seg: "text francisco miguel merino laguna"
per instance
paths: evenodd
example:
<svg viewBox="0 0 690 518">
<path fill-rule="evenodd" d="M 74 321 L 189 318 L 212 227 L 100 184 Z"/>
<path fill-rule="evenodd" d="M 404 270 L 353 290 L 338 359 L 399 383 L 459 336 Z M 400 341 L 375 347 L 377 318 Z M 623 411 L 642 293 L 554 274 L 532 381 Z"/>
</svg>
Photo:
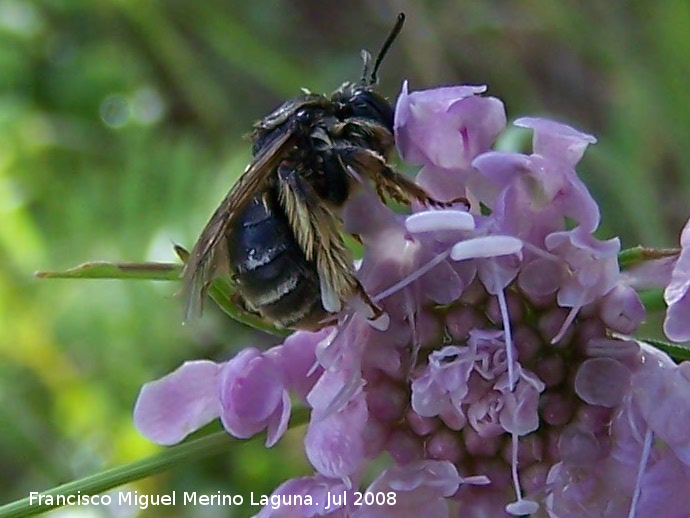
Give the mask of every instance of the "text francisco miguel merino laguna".
<svg viewBox="0 0 690 518">
<path fill-rule="evenodd" d="M 244 504 L 245 498 L 238 494 L 224 494 L 220 492 L 213 494 L 199 494 L 195 492 L 184 492 L 181 496 L 174 492 L 166 494 L 141 494 L 135 491 L 91 495 L 78 492 L 74 494 L 64 495 L 51 495 L 38 492 L 29 492 L 29 505 L 43 505 L 51 507 L 62 506 L 108 506 L 113 505 L 137 507 L 142 510 L 152 506 L 198 505 L 203 506 L 238 506 Z M 274 509 L 285 506 L 320 505 L 309 495 L 296 494 L 268 495 L 250 492 L 248 504 L 259 506 L 269 506 Z M 363 505 L 367 503 L 374 503 L 373 494 L 354 492 L 350 494 L 344 492 L 340 493 L 328 493 L 324 510 L 348 505 L 348 496 L 355 499 L 354 505 Z M 378 493 L 375 499 L 377 504 L 395 505 L 395 493 Z"/>
</svg>

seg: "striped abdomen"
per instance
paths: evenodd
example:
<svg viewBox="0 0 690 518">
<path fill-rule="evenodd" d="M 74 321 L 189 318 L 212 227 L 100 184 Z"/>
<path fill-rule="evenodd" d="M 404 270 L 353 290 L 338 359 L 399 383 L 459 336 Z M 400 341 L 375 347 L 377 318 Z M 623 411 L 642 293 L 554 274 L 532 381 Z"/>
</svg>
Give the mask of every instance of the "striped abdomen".
<svg viewBox="0 0 690 518">
<path fill-rule="evenodd" d="M 228 233 L 229 258 L 232 272 L 240 293 L 250 310 L 257 312 L 267 319 L 281 326 L 307 329 L 318 328 L 318 322 L 327 316 L 321 302 L 318 274 L 314 263 L 307 260 L 297 242 L 274 192 L 269 191 L 255 196 L 242 212 L 234 220 L 234 224 Z"/>
</svg>

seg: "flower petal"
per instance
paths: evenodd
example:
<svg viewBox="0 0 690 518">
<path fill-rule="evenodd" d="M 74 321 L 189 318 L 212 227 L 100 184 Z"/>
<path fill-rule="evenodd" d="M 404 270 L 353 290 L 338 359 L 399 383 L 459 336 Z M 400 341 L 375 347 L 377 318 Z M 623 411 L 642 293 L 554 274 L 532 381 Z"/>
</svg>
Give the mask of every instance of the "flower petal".
<svg viewBox="0 0 690 518">
<path fill-rule="evenodd" d="M 690 303 L 690 220 L 683 229 L 680 242 L 681 246 L 681 254 L 673 269 L 671 280 L 664 293 L 664 298 L 668 308 L 664 325 L 664 332 L 669 339 L 678 342 L 690 340 Z"/>
<path fill-rule="evenodd" d="M 141 388 L 134 410 L 134 424 L 141 433 L 156 443 L 170 445 L 178 443 L 188 435 L 218 417 L 220 409 L 217 393 L 217 381 L 222 365 L 206 360 L 186 362 L 178 369 L 158 380 L 147 383 Z"/>
</svg>

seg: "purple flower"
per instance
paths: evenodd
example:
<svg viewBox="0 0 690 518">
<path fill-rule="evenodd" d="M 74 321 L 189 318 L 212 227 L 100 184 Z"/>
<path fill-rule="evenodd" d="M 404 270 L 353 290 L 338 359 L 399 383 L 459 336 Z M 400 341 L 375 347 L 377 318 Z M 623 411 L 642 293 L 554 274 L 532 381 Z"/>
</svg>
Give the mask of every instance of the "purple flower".
<svg viewBox="0 0 690 518">
<path fill-rule="evenodd" d="M 428 164 L 445 169 L 455 169 L 468 167 L 473 157 L 490 149 L 492 143 L 507 123 L 502 101 L 492 97 L 482 97 L 478 95 L 486 91 L 486 86 L 460 86 L 440 88 L 424 92 L 408 93 L 408 86 L 406 81 L 396 103 L 395 116 L 395 131 L 396 143 L 403 159 L 410 163 L 421 165 Z"/>
<path fill-rule="evenodd" d="M 216 416 L 236 437 L 247 437 L 266 429 L 270 446 L 284 433 L 291 409 L 291 393 L 311 409 L 304 449 L 316 475 L 286 482 L 273 493 L 278 499 L 296 494 L 305 498 L 285 511 L 266 506 L 258 516 L 429 516 L 604 516 L 617 517 L 688 516 L 690 476 L 690 363 L 676 364 L 657 350 L 631 338 L 646 315 L 635 288 L 667 285 L 667 335 L 673 339 L 690 339 L 686 315 L 690 270 L 687 266 L 690 230 L 683 231 L 681 258 L 621 274 L 618 262 L 619 240 L 594 237 L 600 220 L 599 208 L 574 169 L 595 138 L 561 123 L 535 118 L 521 118 L 514 124 L 533 130 L 533 151 L 527 154 L 492 151 L 492 143 L 507 122 L 502 102 L 482 95 L 485 87 L 455 87 L 409 93 L 405 84 L 396 106 L 396 141 L 403 159 L 422 166 L 417 181 L 432 195 L 447 201 L 465 195 L 471 206 L 429 210 L 416 206 L 408 217 L 394 214 L 367 191 L 348 202 L 342 218 L 348 231 L 359 235 L 366 250 L 357 274 L 364 288 L 386 313 L 387 327 L 373 326 L 354 308 L 344 311 L 337 325 L 318 333 L 297 333 L 266 353 L 247 348 L 225 364 L 194 362 L 143 389 L 134 417 L 141 431 L 161 443 L 172 444 Z M 326 510 L 329 494 L 349 495 L 361 488 L 362 475 L 385 453 L 392 461 L 365 491 L 386 500 L 359 506 L 346 499 Z"/>
<path fill-rule="evenodd" d="M 551 469 L 547 479 L 551 490 L 546 500 L 546 509 L 554 516 L 585 517 L 594 516 L 611 517 L 626 516 L 649 517 L 658 516 L 684 518 L 690 508 L 690 496 L 686 490 L 690 481 L 690 442 L 685 431 L 690 424 L 690 409 L 684 396 L 690 388 L 690 363 L 676 365 L 663 353 L 643 343 L 641 347 L 643 361 L 632 375 L 625 394 L 616 411 L 605 420 L 598 416 L 581 419 L 578 432 L 568 434 L 567 440 L 573 444 L 566 447 L 572 452 L 570 461 L 557 463 Z M 603 428 L 607 435 L 599 433 Z"/>
<path fill-rule="evenodd" d="M 246 348 L 229 362 L 215 363 L 207 360 L 188 362 L 172 373 L 156 381 L 145 384 L 141 389 L 134 412 L 134 424 L 143 434 L 159 444 L 169 445 L 177 443 L 218 416 L 228 432 L 239 438 L 248 438 L 267 428 L 267 446 L 274 445 L 286 431 L 291 409 L 289 390 L 303 398 L 313 385 L 321 371 L 317 369 L 310 373 L 316 362 L 315 349 L 318 342 L 327 336 L 327 330 L 316 333 L 296 333 L 286 339 L 285 343 L 262 353 L 256 348 Z"/>
</svg>

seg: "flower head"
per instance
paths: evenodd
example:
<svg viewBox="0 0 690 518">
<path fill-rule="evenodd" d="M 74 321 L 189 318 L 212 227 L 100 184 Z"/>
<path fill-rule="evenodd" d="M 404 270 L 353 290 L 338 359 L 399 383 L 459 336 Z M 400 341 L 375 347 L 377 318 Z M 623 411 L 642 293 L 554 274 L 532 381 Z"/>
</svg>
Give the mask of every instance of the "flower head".
<svg viewBox="0 0 690 518">
<path fill-rule="evenodd" d="M 594 138 L 561 123 L 535 118 L 521 118 L 514 124 L 533 130 L 533 150 L 528 154 L 492 151 L 492 144 L 507 122 L 502 102 L 482 95 L 485 87 L 456 87 L 409 93 L 406 83 L 396 106 L 395 138 L 402 158 L 422 166 L 418 181 L 431 195 L 444 200 L 467 197 L 471 208 L 419 209 L 407 217 L 395 215 L 367 192 L 351 202 L 343 214 L 347 230 L 360 236 L 366 251 L 358 275 L 363 287 L 391 318 L 387 331 L 376 330 L 356 312 L 346 313 L 337 325 L 318 333 L 296 333 L 280 346 L 264 352 L 249 348 L 222 366 L 203 362 L 204 380 L 195 382 L 190 370 L 143 388 L 136 414 L 140 429 L 152 438 L 170 444 L 218 414 L 229 433 L 243 438 L 267 428 L 269 446 L 284 433 L 291 407 L 289 393 L 297 394 L 313 411 L 305 437 L 305 452 L 317 474 L 285 483 L 275 492 L 307 494 L 320 503 L 327 488 L 349 491 L 360 485 L 363 471 L 376 458 L 386 453 L 394 462 L 369 486 L 369 492 L 393 495 L 387 506 L 337 507 L 328 512 L 316 506 L 293 509 L 295 516 L 419 516 L 422 512 L 430 517 L 527 515 L 540 512 L 555 516 L 652 516 L 663 508 L 668 516 L 683 516 L 689 505 L 684 491 L 670 507 L 662 508 L 671 494 L 690 482 L 690 409 L 688 364 L 676 365 L 655 349 L 630 338 L 646 315 L 629 275 L 622 275 L 618 266 L 619 240 L 594 237 L 600 220 L 599 208 L 574 169 Z M 671 307 L 666 326 L 671 338 L 690 335 L 680 314 L 687 304 L 687 228 L 683 235 L 683 254 L 677 263 L 666 295 Z M 179 398 L 178 411 L 155 409 Z M 671 278 L 669 265 L 654 280 Z M 266 508 L 259 516 L 273 516 Z"/>
</svg>

